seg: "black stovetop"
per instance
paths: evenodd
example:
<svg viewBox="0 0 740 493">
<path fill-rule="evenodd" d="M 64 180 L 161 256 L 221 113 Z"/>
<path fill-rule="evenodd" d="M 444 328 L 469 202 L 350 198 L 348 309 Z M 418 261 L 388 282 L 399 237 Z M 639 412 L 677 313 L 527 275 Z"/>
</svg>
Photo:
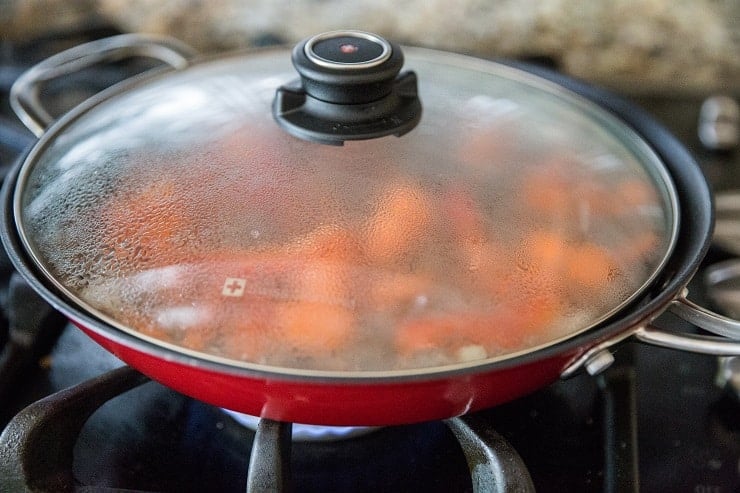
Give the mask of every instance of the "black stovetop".
<svg viewBox="0 0 740 493">
<path fill-rule="evenodd" d="M 505 437 L 524 459 L 538 492 L 578 491 L 583 492 L 622 491 L 664 492 L 734 492 L 740 488 L 738 469 L 740 458 L 740 404 L 736 398 L 714 385 L 715 359 L 627 343 L 616 353 L 617 363 L 600 377 L 581 376 L 556 383 L 529 396 L 476 414 Z M 181 395 L 152 381 L 108 401 L 87 421 L 75 444 L 73 470 L 76 480 L 85 485 L 147 491 L 197 492 L 208 491 L 244 491 L 253 434 L 219 409 Z M 441 421 L 380 429 L 360 437 L 336 442 L 297 443 L 293 445 L 292 470 L 297 492 L 351 491 L 362 492 L 393 491 L 458 492 L 473 491 L 464 457 L 454 437 Z M 66 328 L 43 366 L 35 370 L 18 390 L 14 404 L 21 405 L 104 373 L 122 364 L 73 327 Z M 625 454 L 636 454 L 637 462 L 633 465 Z M 635 478 L 630 470 L 634 465 L 639 471 Z"/>
<path fill-rule="evenodd" d="M 475 414 L 499 432 L 522 456 L 538 492 L 587 492 L 620 491 L 709 493 L 740 492 L 740 402 L 736 396 L 716 386 L 717 359 L 627 342 L 616 353 L 616 363 L 598 378 L 582 375 L 556 383 L 522 399 Z M 254 432 L 244 428 L 221 410 L 186 397 L 151 381 L 110 400 L 91 415 L 75 440 L 71 468 L 79 491 L 121 490 L 183 492 L 244 491 Z M 463 452 L 448 427 L 440 421 L 382 429 L 344 441 L 293 444 L 291 465 L 295 492 L 356 491 L 392 491 L 461 492 L 473 490 Z M 51 327 L 42 330 L 50 340 L 23 354 L 27 362 L 17 367 L 14 378 L 5 382 L 0 374 L 0 429 L 27 404 L 104 374 L 122 364 L 73 327 L 42 309 L 33 309 Z M 736 153 L 714 154 L 702 149 L 695 135 L 699 106 L 704 96 L 651 97 L 633 99 L 665 124 L 697 155 L 708 178 L 718 190 L 740 188 L 740 156 Z M 7 109 L 7 89 L 27 58 L 40 56 L 30 45 L 9 56 L 3 48 L 1 62 L 13 61 L 0 71 L 0 167 L 6 168 L 34 138 L 18 124 Z M 34 305 L 33 295 L 22 286 L 0 287 L 0 305 L 7 309 L 8 298 Z M 8 325 L 23 317 L 23 310 L 12 310 L 1 319 L 0 339 L 1 359 L 8 359 Z M 658 325 L 689 327 L 668 315 L 659 318 Z M 715 247 L 707 258 L 707 264 L 729 256 Z M 98 78 L 90 86 L 91 93 L 106 82 Z M 0 261 L 0 270 L 9 275 L 6 264 Z M 696 292 L 701 297 L 701 284 L 697 280 Z M 7 487 L 0 477 L 0 491 Z"/>
</svg>

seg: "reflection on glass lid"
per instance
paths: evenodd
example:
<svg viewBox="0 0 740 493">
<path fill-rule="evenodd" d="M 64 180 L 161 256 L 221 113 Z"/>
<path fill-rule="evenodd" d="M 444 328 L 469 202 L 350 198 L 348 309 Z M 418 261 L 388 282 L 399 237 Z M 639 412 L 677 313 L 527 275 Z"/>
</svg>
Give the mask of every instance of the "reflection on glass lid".
<svg viewBox="0 0 740 493">
<path fill-rule="evenodd" d="M 162 345 L 238 365 L 355 374 L 459 366 L 505 358 L 555 343 L 600 323 L 630 301 L 656 276 L 672 247 L 676 219 L 673 188 L 657 157 L 628 129 L 597 108 L 547 83 L 495 64 L 419 50 L 408 50 L 406 66 L 417 73 L 424 111 L 420 124 L 407 135 L 328 146 L 299 140 L 283 132 L 272 119 L 270 104 L 275 88 L 294 77 L 288 55 L 281 51 L 215 60 L 141 84 L 83 111 L 33 158 L 22 174 L 19 223 L 29 249 L 54 283 L 85 308 L 112 325 Z"/>
</svg>

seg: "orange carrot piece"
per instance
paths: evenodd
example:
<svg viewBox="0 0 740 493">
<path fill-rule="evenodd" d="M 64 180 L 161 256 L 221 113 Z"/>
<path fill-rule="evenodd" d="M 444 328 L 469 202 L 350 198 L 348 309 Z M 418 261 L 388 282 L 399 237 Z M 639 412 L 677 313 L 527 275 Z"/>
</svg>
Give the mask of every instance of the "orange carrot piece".
<svg viewBox="0 0 740 493">
<path fill-rule="evenodd" d="M 213 333 L 209 330 L 199 327 L 191 327 L 186 330 L 181 342 L 182 346 L 195 350 L 204 350 L 213 339 Z"/>
<path fill-rule="evenodd" d="M 395 346 L 401 357 L 411 357 L 417 353 L 440 351 L 452 356 L 463 347 L 475 345 L 483 346 L 489 356 L 523 348 L 524 339 L 531 334 L 533 329 L 527 326 L 530 320 L 520 312 L 503 307 L 488 313 L 450 313 L 413 319 L 405 323 L 399 328 L 395 341 Z"/>
<path fill-rule="evenodd" d="M 362 254 L 362 249 L 359 242 L 349 230 L 337 225 L 322 225 L 289 243 L 286 248 L 287 254 L 296 256 L 298 258 L 317 258 L 340 261 L 358 262 Z"/>
<path fill-rule="evenodd" d="M 289 273 L 285 278 L 294 294 L 293 301 L 278 304 L 276 316 L 276 327 L 282 331 L 288 345 L 297 348 L 310 354 L 324 354 L 338 349 L 347 343 L 353 333 L 356 317 L 352 309 L 349 287 L 348 268 L 345 263 L 307 260 L 299 272 Z"/>
<path fill-rule="evenodd" d="M 142 258 L 148 258 L 159 264 L 177 262 L 184 253 L 173 248 L 172 242 L 186 222 L 177 203 L 177 191 L 173 182 L 154 182 L 144 190 L 129 197 L 117 197 L 108 206 L 102 217 L 106 227 L 106 242 L 112 246 L 116 258 L 133 266 Z"/>
<path fill-rule="evenodd" d="M 542 213 L 550 215 L 563 216 L 570 214 L 573 209 L 573 195 L 572 184 L 567 178 L 567 173 L 561 170 L 560 165 L 556 163 L 544 165 L 543 169 L 534 170 L 527 174 L 521 189 L 521 196 L 525 206 L 529 207 L 535 213 Z"/>
<path fill-rule="evenodd" d="M 521 348 L 522 342 L 526 334 L 520 313 L 516 313 L 505 307 L 499 307 L 491 312 L 484 314 L 478 314 L 462 319 L 466 322 L 462 330 L 464 344 L 460 344 L 458 348 L 464 345 L 474 344 L 483 346 L 489 355 L 493 355 Z"/>
<path fill-rule="evenodd" d="M 528 234 L 522 242 L 520 246 L 521 250 L 521 255 L 526 258 L 534 270 L 558 274 L 562 267 L 567 256 L 568 248 L 565 237 L 557 232 L 542 230 L 535 230 Z"/>
<path fill-rule="evenodd" d="M 470 192 L 462 188 L 455 188 L 445 192 L 442 197 L 440 205 L 442 209 L 442 213 L 449 222 L 447 226 L 454 236 L 460 240 L 485 241 L 487 235 L 486 230 L 485 217 L 479 206 Z"/>
<path fill-rule="evenodd" d="M 573 281 L 589 288 L 594 288 L 605 285 L 610 282 L 609 277 L 616 265 L 611 256 L 605 248 L 592 244 L 584 244 L 577 247 L 573 248 L 569 256 L 567 267 L 567 275 Z"/>
<path fill-rule="evenodd" d="M 421 241 L 432 219 L 431 202 L 422 188 L 408 183 L 397 183 L 381 196 L 378 208 L 369 220 L 365 232 L 366 239 L 364 247 L 365 253 L 369 261 L 384 263 L 402 257 Z"/>
<path fill-rule="evenodd" d="M 456 341 L 460 336 L 457 332 L 462 330 L 464 322 L 461 318 L 450 315 L 435 317 L 415 318 L 401 325 L 398 330 L 395 341 L 395 346 L 401 357 L 410 357 L 418 353 L 438 350 L 443 351 L 449 351 L 462 344 L 462 341 Z"/>
<path fill-rule="evenodd" d="M 314 302 L 290 302 L 281 307 L 276 315 L 276 325 L 285 337 L 287 345 L 311 354 L 323 354 L 339 349 L 347 343 L 352 334 L 355 318 L 351 310 L 343 307 L 326 303 Z"/>
</svg>

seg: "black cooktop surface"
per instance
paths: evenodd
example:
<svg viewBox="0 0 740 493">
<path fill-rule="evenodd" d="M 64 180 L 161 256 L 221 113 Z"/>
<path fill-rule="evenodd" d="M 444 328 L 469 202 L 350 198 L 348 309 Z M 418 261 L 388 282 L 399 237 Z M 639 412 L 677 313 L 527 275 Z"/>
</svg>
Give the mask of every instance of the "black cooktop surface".
<svg viewBox="0 0 740 493">
<path fill-rule="evenodd" d="M 554 384 L 522 399 L 475 414 L 499 432 L 521 454 L 538 492 L 586 492 L 619 491 L 712 493 L 740 492 L 740 402 L 736 395 L 715 385 L 718 359 L 627 343 L 616 352 L 616 363 L 598 378 L 582 375 Z M 79 491 L 164 491 L 169 492 L 244 491 L 254 434 L 219 409 L 181 395 L 151 381 L 110 400 L 93 414 L 74 441 L 71 469 Z M 451 431 L 442 421 L 381 429 L 348 440 L 293 444 L 291 463 L 294 491 L 309 492 L 351 491 L 355 492 L 388 491 L 464 492 L 473 490 L 465 458 Z M 31 354 L 31 364 L 9 382 L 0 380 L 3 403 L 0 407 L 0 429 L 26 405 L 122 365 L 78 330 L 51 317 L 57 328 L 45 331 L 53 339 Z M 703 149 L 696 138 L 696 121 L 703 96 L 651 96 L 633 99 L 664 123 L 697 155 L 708 178 L 717 190 L 740 189 L 740 158 L 738 152 L 712 153 Z M 25 58 L 37 55 L 26 52 L 2 57 L 11 63 L 0 69 L 0 166 L 6 168 L 34 139 L 7 111 L 7 90 Z M 0 318 L 0 361 L 8 358 L 8 313 Z M 729 257 L 729 253 L 713 248 L 705 264 Z M 692 329 L 666 314 L 657 323 Z M 0 305 L 7 310 L 9 289 L 0 287 Z M 94 92 L 101 80 L 98 76 L 89 87 Z M 700 275 L 696 277 L 697 291 L 701 297 Z M 11 298 L 24 300 L 25 295 L 11 294 Z M 0 492 L 6 487 L 0 477 Z"/>
</svg>

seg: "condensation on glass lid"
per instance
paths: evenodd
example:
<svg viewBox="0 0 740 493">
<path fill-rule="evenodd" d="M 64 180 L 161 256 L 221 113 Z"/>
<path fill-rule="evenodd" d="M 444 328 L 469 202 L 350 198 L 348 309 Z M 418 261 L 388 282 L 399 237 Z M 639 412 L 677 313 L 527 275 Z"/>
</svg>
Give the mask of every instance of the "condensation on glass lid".
<svg viewBox="0 0 740 493">
<path fill-rule="evenodd" d="M 425 115 L 416 129 L 401 138 L 391 137 L 333 147 L 298 141 L 277 129 L 268 111 L 250 116 L 249 123 L 227 125 L 221 133 L 195 132 L 182 139 L 185 122 L 176 127 L 177 138 L 159 135 L 164 144 L 106 152 L 106 159 L 88 160 L 73 149 L 90 148 L 94 133 L 59 151 L 63 157 L 31 173 L 25 193 L 24 226 L 34 251 L 50 274 L 84 306 L 113 325 L 146 338 L 238 364 L 325 371 L 369 372 L 459 365 L 504 357 L 555 343 L 603 321 L 635 296 L 656 274 L 671 247 L 674 218 L 663 185 L 650 169 L 650 159 L 623 142 L 624 136 L 575 109 L 520 92 L 482 94 L 466 89 L 458 99 L 425 106 Z M 427 83 L 421 96 L 430 102 L 449 92 L 454 73 L 438 76 L 442 88 Z M 419 63 L 417 71 L 430 79 L 435 67 Z M 556 127 L 565 120 L 570 131 Z M 203 118 L 211 121 L 213 108 Z"/>
<path fill-rule="evenodd" d="M 244 182 L 229 179 L 236 171 L 225 157 L 218 171 L 204 169 L 184 177 L 159 165 L 155 172 L 120 179 L 117 191 L 96 207 L 83 208 L 65 226 L 65 238 L 54 237 L 58 258 L 51 258 L 61 277 L 88 304 L 145 335 L 200 352 L 234 360 L 285 367 L 365 371 L 437 366 L 490 358 L 546 344 L 594 322 L 630 296 L 650 274 L 663 239 L 653 216 L 659 207 L 655 192 L 630 176 L 607 188 L 572 175 L 558 160 L 545 163 L 498 188 L 477 178 L 427 181 L 391 173 L 368 178 L 360 190 L 350 175 L 321 176 L 307 164 L 273 165 L 269 179 L 261 177 L 244 197 Z M 471 170 L 477 166 L 474 153 L 470 156 Z M 470 152 L 473 143 L 458 152 Z"/>
</svg>

